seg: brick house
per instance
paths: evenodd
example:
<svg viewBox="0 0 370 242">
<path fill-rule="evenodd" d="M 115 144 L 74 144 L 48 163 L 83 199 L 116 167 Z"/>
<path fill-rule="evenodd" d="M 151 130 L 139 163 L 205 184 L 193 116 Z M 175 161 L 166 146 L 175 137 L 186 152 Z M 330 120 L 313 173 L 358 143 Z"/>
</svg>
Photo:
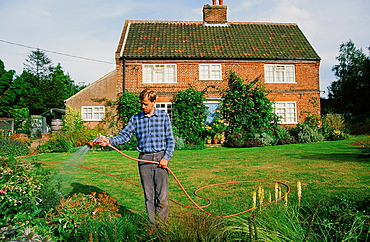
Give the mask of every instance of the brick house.
<svg viewBox="0 0 370 242">
<path fill-rule="evenodd" d="M 173 96 L 179 91 L 185 90 L 191 86 L 198 90 L 203 90 L 207 88 L 206 103 L 211 112 L 216 109 L 221 99 L 220 91 L 228 87 L 227 77 L 231 71 L 244 79 L 253 80 L 260 76 L 269 92 L 268 97 L 275 102 L 275 110 L 281 117 L 281 125 L 295 125 L 311 115 L 320 115 L 320 99 L 319 74 L 320 58 L 299 28 L 297 24 L 281 23 L 227 22 L 227 6 L 220 0 L 218 5 L 214 0 L 212 5 L 205 5 L 203 9 L 203 21 L 146 21 L 126 20 L 115 55 L 116 63 L 116 70 L 105 76 L 75 95 L 66 100 L 66 104 L 77 110 L 81 110 L 84 120 L 93 127 L 104 115 L 106 107 L 102 106 L 96 99 L 114 100 L 124 91 L 139 93 L 145 88 L 153 89 L 158 92 L 157 107 L 171 113 Z"/>
</svg>

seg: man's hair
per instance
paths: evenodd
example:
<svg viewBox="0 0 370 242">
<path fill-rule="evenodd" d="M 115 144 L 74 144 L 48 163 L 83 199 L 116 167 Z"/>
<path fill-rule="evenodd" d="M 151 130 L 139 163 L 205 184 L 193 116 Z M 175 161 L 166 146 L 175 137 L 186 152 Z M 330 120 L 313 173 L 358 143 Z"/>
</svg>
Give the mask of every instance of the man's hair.
<svg viewBox="0 0 370 242">
<path fill-rule="evenodd" d="M 154 102 L 156 99 L 156 92 L 152 90 L 148 89 L 144 89 L 140 94 L 140 99 L 142 102 L 145 98 L 149 99 L 150 102 Z"/>
</svg>

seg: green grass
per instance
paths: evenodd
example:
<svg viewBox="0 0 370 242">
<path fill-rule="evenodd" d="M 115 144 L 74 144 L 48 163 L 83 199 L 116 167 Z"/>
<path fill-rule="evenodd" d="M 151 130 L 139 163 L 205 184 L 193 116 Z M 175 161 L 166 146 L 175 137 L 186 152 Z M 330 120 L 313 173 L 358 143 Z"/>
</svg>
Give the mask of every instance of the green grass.
<svg viewBox="0 0 370 242">
<path fill-rule="evenodd" d="M 296 200 L 296 182 L 301 180 L 304 205 L 314 206 L 320 200 L 346 193 L 350 197 L 360 200 L 370 195 L 370 158 L 358 158 L 364 152 L 361 148 L 351 144 L 367 138 L 363 136 L 356 136 L 348 140 L 302 144 L 252 148 L 209 148 L 205 150 L 176 151 L 170 163 L 170 167 L 189 193 L 200 187 L 215 183 L 234 181 L 253 181 L 258 180 L 279 181 L 287 184 L 293 189 L 288 200 Z M 124 208 L 130 211 L 138 213 L 145 213 L 142 189 L 118 178 L 73 166 L 63 165 L 63 163 L 73 163 L 123 178 L 140 185 L 137 163 L 126 158 L 114 151 L 89 151 L 85 157 L 77 157 L 70 153 L 52 154 L 41 154 L 23 159 L 32 159 L 55 171 L 55 181 L 60 182 L 64 195 L 68 195 L 78 192 L 106 191 L 110 195 L 117 199 Z M 261 186 L 269 193 L 273 193 L 274 183 L 243 183 L 213 187 L 202 190 L 199 194 L 212 199 L 213 205 L 206 210 L 218 215 L 229 215 L 250 208 L 252 203 L 252 192 Z M 192 205 L 186 198 L 173 179 L 170 180 L 170 197 L 175 200 L 188 205 Z M 174 214 L 180 213 L 185 209 L 173 203 L 170 208 Z M 136 158 L 138 153 L 130 150 L 127 154 Z M 191 196 L 202 205 L 206 204 L 206 201 Z"/>
</svg>

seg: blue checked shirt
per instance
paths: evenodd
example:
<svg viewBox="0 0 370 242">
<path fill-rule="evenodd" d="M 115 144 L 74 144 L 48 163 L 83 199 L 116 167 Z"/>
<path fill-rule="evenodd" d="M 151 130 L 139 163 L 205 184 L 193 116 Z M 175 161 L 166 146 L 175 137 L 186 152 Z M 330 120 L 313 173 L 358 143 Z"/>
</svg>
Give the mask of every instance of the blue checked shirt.
<svg viewBox="0 0 370 242">
<path fill-rule="evenodd" d="M 139 152 L 152 153 L 163 151 L 165 151 L 164 159 L 170 160 L 173 154 L 175 146 L 175 143 L 172 131 L 172 128 L 169 117 L 167 113 L 161 110 L 155 109 L 153 114 L 150 118 L 142 111 L 138 113 L 131 117 L 127 125 L 121 130 L 117 136 L 111 137 L 109 139 L 111 144 L 114 146 L 125 143 L 129 141 L 133 133 L 135 133 L 138 140 L 137 149 Z"/>
</svg>

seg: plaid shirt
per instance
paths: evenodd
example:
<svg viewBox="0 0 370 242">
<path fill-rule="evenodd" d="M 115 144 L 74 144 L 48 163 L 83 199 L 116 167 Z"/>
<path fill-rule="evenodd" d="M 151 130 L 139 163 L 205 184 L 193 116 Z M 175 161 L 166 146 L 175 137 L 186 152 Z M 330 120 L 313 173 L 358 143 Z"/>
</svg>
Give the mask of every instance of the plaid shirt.
<svg viewBox="0 0 370 242">
<path fill-rule="evenodd" d="M 109 138 L 110 142 L 113 146 L 125 143 L 129 141 L 133 133 L 135 133 L 138 140 L 137 147 L 138 152 L 153 153 L 161 151 L 165 151 L 164 159 L 170 160 L 173 154 L 175 146 L 175 143 L 172 131 L 172 128 L 169 117 L 167 113 L 161 110 L 155 109 L 153 115 L 149 117 L 142 111 L 138 113 L 131 117 L 128 123 L 120 132 L 117 136 L 111 137 Z"/>
</svg>

